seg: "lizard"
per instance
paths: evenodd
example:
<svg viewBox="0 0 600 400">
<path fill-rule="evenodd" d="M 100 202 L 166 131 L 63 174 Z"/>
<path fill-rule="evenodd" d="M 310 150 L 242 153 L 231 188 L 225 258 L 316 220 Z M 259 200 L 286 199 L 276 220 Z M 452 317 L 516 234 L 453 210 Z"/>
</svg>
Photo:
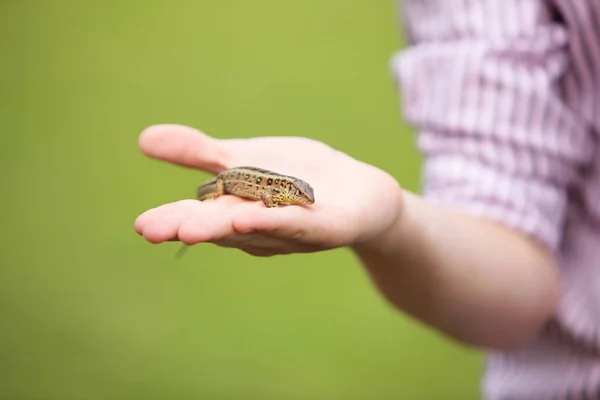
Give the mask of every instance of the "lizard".
<svg viewBox="0 0 600 400">
<path fill-rule="evenodd" d="M 201 201 L 218 197 L 225 194 L 229 194 L 244 198 L 255 200 L 261 200 L 267 208 L 277 207 L 281 204 L 296 205 L 302 204 L 307 205 L 313 204 L 315 201 L 313 188 L 306 182 L 293 176 L 284 175 L 261 168 L 243 166 L 229 169 L 218 174 L 210 180 L 199 186 L 197 190 L 197 199 Z"/>
<path fill-rule="evenodd" d="M 246 166 L 241 166 L 225 170 L 203 183 L 197 188 L 196 195 L 197 200 L 202 201 L 214 199 L 227 194 L 253 200 L 261 200 L 267 208 L 275 208 L 284 205 L 311 205 L 315 203 L 314 191 L 310 184 L 303 180 L 289 175 L 285 175 L 261 168 Z M 179 258 L 187 247 L 184 243 L 178 253 Z"/>
</svg>

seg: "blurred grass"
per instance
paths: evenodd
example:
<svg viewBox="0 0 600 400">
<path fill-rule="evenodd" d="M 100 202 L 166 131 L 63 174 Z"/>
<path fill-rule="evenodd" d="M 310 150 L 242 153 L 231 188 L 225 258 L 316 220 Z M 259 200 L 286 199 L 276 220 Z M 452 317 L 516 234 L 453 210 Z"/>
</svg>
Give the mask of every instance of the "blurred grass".
<svg viewBox="0 0 600 400">
<path fill-rule="evenodd" d="M 206 175 L 142 158 L 137 148 L 137 135 L 148 124 L 169 122 L 189 124 L 218 137 L 246 137 L 262 135 L 301 135 L 318 139 L 393 173 L 406 188 L 418 189 L 419 161 L 411 131 L 400 119 L 398 96 L 388 71 L 389 57 L 403 45 L 393 2 L 277 1 L 95 1 L 0 1 L 0 39 L 2 59 L 0 74 L 2 205 L 3 239 L 0 243 L 0 399 L 88 400 L 105 399 L 380 399 L 479 398 L 480 356 L 449 342 L 392 310 L 373 288 L 355 259 L 346 250 L 259 260 L 236 251 L 206 245 L 192 248 L 181 262 L 174 258 L 178 244 L 150 245 L 133 233 L 135 216 L 152 206 L 190 196 Z"/>
</svg>

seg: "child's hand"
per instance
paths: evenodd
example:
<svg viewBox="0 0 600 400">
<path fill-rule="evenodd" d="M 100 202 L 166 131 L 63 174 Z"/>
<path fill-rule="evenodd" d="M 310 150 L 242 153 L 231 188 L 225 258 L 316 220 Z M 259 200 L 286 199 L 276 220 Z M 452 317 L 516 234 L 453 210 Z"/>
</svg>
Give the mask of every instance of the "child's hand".
<svg viewBox="0 0 600 400">
<path fill-rule="evenodd" d="M 209 201 L 184 200 L 159 206 L 143 213 L 135 222 L 135 230 L 152 243 L 179 240 L 189 245 L 204 242 L 238 248 L 253 255 L 264 256 L 302 252 L 313 252 L 373 240 L 390 228 L 402 211 L 402 191 L 396 181 L 388 174 L 374 167 L 358 161 L 317 141 L 304 138 L 276 137 L 218 140 L 189 127 L 174 125 L 161 125 L 147 128 L 140 137 L 140 148 L 147 156 L 180 165 L 214 173 L 238 166 L 256 166 L 305 180 L 314 188 L 316 202 L 311 206 L 283 206 L 279 208 L 266 208 L 261 201 L 252 201 L 227 195 Z M 191 187 L 189 192 L 194 193 L 196 187 Z"/>
</svg>

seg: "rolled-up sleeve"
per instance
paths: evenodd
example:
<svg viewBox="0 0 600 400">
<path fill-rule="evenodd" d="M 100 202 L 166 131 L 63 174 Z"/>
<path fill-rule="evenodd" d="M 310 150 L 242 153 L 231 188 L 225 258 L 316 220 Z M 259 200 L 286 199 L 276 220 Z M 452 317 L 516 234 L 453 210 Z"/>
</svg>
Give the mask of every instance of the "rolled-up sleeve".
<svg viewBox="0 0 600 400">
<path fill-rule="evenodd" d="M 567 49 L 569 32 L 555 17 L 547 2 L 531 0 L 404 0 L 400 9 L 410 44 L 393 58 L 392 66 L 401 94 L 403 116 L 416 127 L 418 148 L 423 154 L 423 194 L 429 201 L 452 206 L 463 211 L 497 221 L 533 237 L 553 251 L 560 243 L 569 189 L 577 185 L 581 175 L 581 170 L 592 157 L 593 146 L 587 125 L 565 101 L 562 80 L 569 67 Z"/>
</svg>

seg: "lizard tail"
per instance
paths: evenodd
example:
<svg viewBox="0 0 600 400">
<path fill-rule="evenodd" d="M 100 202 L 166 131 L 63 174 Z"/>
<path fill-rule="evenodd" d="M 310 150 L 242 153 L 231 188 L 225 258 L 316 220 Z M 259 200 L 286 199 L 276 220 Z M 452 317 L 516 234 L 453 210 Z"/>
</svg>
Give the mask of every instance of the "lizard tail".
<svg viewBox="0 0 600 400">
<path fill-rule="evenodd" d="M 217 188 L 217 179 L 216 177 L 199 186 L 196 192 L 196 198 L 200 200 L 204 200 L 204 198 L 208 195 L 210 195 L 216 192 Z"/>
<path fill-rule="evenodd" d="M 176 258 L 180 259 L 184 254 L 186 251 L 188 247 L 186 244 L 182 243 L 182 244 L 179 250 L 176 254 Z"/>
</svg>

